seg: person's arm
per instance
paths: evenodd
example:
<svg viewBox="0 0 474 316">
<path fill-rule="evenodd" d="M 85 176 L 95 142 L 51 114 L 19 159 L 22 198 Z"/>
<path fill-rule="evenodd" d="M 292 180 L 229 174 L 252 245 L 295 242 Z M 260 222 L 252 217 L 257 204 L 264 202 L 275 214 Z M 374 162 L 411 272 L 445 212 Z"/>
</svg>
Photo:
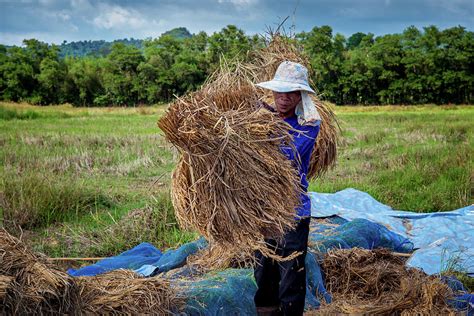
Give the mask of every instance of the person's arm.
<svg viewBox="0 0 474 316">
<path fill-rule="evenodd" d="M 308 125 L 300 127 L 300 132 L 294 134 L 293 140 L 293 144 L 299 157 L 304 156 L 311 153 L 315 145 L 318 134 L 319 134 L 320 126 L 315 126 Z M 293 150 L 290 146 L 283 146 L 282 149 L 283 153 L 287 156 L 289 160 L 296 160 L 297 156 Z"/>
</svg>

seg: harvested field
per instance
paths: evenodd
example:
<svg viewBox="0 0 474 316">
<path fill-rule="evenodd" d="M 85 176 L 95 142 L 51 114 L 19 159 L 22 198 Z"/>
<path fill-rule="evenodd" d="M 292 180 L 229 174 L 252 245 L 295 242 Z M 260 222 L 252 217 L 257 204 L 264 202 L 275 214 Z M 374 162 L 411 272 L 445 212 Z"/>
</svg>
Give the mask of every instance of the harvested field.
<svg viewBox="0 0 474 316">
<path fill-rule="evenodd" d="M 65 106 L 43 107 L 1 103 L 5 107 L 44 113 L 65 111 L 70 117 L 64 118 L 60 115 L 29 120 L 0 121 L 1 130 L 0 141 L 0 160 L 3 164 L 0 185 L 4 194 L 8 186 L 9 195 L 0 194 L 0 214 L 19 214 L 25 223 L 25 238 L 38 250 L 50 256 L 98 257 L 116 254 L 133 246 L 126 235 L 103 239 L 103 232 L 116 224 L 132 210 L 151 206 L 158 212 L 161 208 L 162 201 L 155 202 L 153 197 L 167 195 L 166 208 L 169 203 L 170 173 L 176 165 L 176 153 L 156 129 L 156 116 L 165 112 L 165 105 L 148 108 L 155 113 L 151 115 L 136 114 L 136 109 L 110 108 L 79 109 Z M 474 133 L 470 123 L 474 118 L 473 106 L 427 106 L 334 107 L 341 125 L 343 139 L 338 146 L 338 160 L 334 169 L 328 171 L 319 178 L 310 182 L 310 191 L 334 193 L 349 186 L 369 193 L 376 199 L 397 209 L 425 212 L 450 210 L 472 204 L 471 179 Z M 148 234 L 148 240 L 161 249 L 177 246 L 198 237 L 181 230 L 172 223 L 176 220 L 171 217 L 163 233 Z M 118 173 L 126 163 L 147 156 L 155 163 L 151 166 L 139 165 L 128 174 Z M 44 210 L 44 220 L 33 230 L 28 228 L 38 222 L 37 210 Z M 86 168 L 89 161 L 93 161 L 95 167 L 85 172 L 77 172 L 77 167 Z M 25 182 L 31 190 L 27 196 L 20 190 Z M 90 203 L 84 204 L 84 196 L 90 192 Z M 67 203 L 60 200 L 61 195 L 67 197 Z M 9 223 L 3 222 L 5 228 L 12 229 Z M 44 185 L 33 185 L 30 181 L 37 179 L 36 183 Z M 420 137 L 410 137 L 415 131 Z M 82 194 L 62 194 L 70 191 Z"/>
</svg>

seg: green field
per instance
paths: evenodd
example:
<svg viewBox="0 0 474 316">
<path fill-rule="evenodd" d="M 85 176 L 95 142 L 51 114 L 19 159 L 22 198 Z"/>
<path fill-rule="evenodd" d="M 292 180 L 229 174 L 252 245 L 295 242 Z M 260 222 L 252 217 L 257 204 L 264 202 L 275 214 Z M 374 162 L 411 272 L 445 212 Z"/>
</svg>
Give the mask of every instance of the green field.
<svg viewBox="0 0 474 316">
<path fill-rule="evenodd" d="M 180 231 L 175 221 L 169 196 L 170 176 L 176 160 L 176 152 L 165 141 L 155 122 L 166 109 L 165 105 L 142 108 L 96 108 L 79 109 L 68 106 L 33 107 L 25 104 L 0 103 L 1 185 L 0 201 L 2 225 L 17 235 L 22 233 L 26 241 L 36 250 L 51 256 L 103 256 L 115 254 L 144 241 L 153 242 L 158 248 L 168 248 L 196 238 L 196 234 Z M 310 184 L 310 190 L 321 192 L 333 192 L 350 187 L 368 192 L 380 201 L 398 209 L 422 212 L 447 211 L 473 203 L 472 196 L 474 137 L 474 106 L 386 106 L 382 107 L 337 107 L 337 114 L 340 119 L 343 137 L 340 144 L 337 165 L 324 176 Z"/>
</svg>

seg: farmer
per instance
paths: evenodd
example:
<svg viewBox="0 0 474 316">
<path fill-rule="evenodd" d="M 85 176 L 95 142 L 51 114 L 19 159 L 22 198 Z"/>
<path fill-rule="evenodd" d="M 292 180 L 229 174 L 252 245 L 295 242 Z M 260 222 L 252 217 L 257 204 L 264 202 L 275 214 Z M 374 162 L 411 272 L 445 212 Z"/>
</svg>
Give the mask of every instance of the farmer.
<svg viewBox="0 0 474 316">
<path fill-rule="evenodd" d="M 272 80 L 255 84 L 259 87 L 272 90 L 274 99 L 274 107 L 262 102 L 260 105 L 277 112 L 282 119 L 296 130 L 291 132 L 296 153 L 289 147 L 282 147 L 282 151 L 298 170 L 300 176 L 301 186 L 304 192 L 301 196 L 300 206 L 295 210 L 296 228 L 287 232 L 282 240 L 278 242 L 272 239 L 265 239 L 271 249 L 275 249 L 278 255 L 285 257 L 295 252 L 302 252 L 295 259 L 279 262 L 263 256 L 260 252 L 256 253 L 257 264 L 254 271 L 257 287 L 257 291 L 254 298 L 258 315 L 302 315 L 304 310 L 306 286 L 305 258 L 307 249 L 310 219 L 310 200 L 306 193 L 308 185 L 306 177 L 308 170 L 311 154 L 315 145 L 321 119 L 318 112 L 309 95 L 315 91 L 308 85 L 308 70 L 300 64 L 289 61 L 284 61 L 279 66 Z"/>
</svg>

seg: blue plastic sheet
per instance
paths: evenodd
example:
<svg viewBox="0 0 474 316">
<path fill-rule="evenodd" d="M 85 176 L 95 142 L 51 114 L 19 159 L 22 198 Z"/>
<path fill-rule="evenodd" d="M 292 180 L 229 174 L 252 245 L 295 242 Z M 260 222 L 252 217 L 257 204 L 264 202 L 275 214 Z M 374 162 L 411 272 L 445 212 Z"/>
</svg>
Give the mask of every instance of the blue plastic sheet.
<svg viewBox="0 0 474 316">
<path fill-rule="evenodd" d="M 416 267 L 421 269 L 428 274 L 437 274 L 449 265 L 455 262 L 470 275 L 474 277 L 474 205 L 469 206 L 449 212 L 429 213 L 417 213 L 394 210 L 390 207 L 377 201 L 367 193 L 353 189 L 346 189 L 333 194 L 311 192 L 312 212 L 312 217 L 324 217 L 336 215 L 350 221 L 361 218 L 383 225 L 391 231 L 399 234 L 411 240 L 416 250 L 407 263 L 408 266 Z"/>
<path fill-rule="evenodd" d="M 449 244 L 444 238 L 438 238 L 438 242 L 447 247 L 463 245 L 468 253 L 472 253 L 472 233 L 467 234 L 465 225 L 472 228 L 472 215 L 474 211 L 471 206 L 453 212 L 429 214 L 423 214 L 395 211 L 373 199 L 369 194 L 352 189 L 348 189 L 334 194 L 325 194 L 311 193 L 312 205 L 312 215 L 320 218 L 312 220 L 310 228 L 309 249 L 305 262 L 307 274 L 306 307 L 313 309 L 320 306 L 321 300 L 331 302 L 331 297 L 324 287 L 324 277 L 318 263 L 321 254 L 332 248 L 346 248 L 359 247 L 369 249 L 384 247 L 398 252 L 410 252 L 416 247 L 427 244 L 432 246 L 419 249 L 414 254 L 420 253 L 417 260 L 421 260 L 434 249 L 438 250 L 436 240 L 432 240 L 442 232 L 448 231 L 448 236 L 457 236 L 462 239 Z M 229 269 L 197 277 L 193 280 L 193 271 L 188 267 L 183 267 L 171 276 L 172 285 L 179 285 L 187 299 L 185 313 L 191 315 L 256 315 L 253 299 L 256 288 L 252 270 L 244 269 Z M 134 270 L 145 276 L 151 276 L 184 266 L 188 256 L 207 246 L 207 242 L 201 238 L 173 250 L 169 250 L 163 253 L 148 243 L 143 243 L 134 248 L 119 255 L 100 261 L 93 265 L 76 270 L 67 271 L 73 276 L 94 275 L 121 268 Z M 468 311 L 468 315 L 474 315 L 474 295 L 467 293 L 461 283 L 453 278 L 444 280 L 459 295 L 449 302 L 454 307 L 460 310 Z M 420 267 L 431 272 L 431 263 L 426 265 L 421 262 Z M 417 264 L 416 260 L 411 260 L 412 265 Z"/>
<path fill-rule="evenodd" d="M 119 269 L 130 269 L 144 276 L 150 276 L 183 266 L 186 262 L 186 257 L 207 246 L 207 242 L 203 237 L 198 240 L 185 244 L 178 248 L 173 250 L 169 250 L 163 253 L 152 245 L 148 243 L 142 243 L 131 249 L 119 255 L 101 260 L 94 264 L 78 269 L 69 269 L 67 272 L 72 276 L 92 276 L 114 270 Z"/>
<path fill-rule="evenodd" d="M 94 264 L 77 269 L 69 269 L 67 272 L 72 276 L 92 276 L 118 269 L 129 269 L 133 270 L 149 264 L 156 264 L 162 255 L 162 252 L 149 243 L 144 242 L 129 250 L 124 252 L 120 255 L 104 259 Z"/>
</svg>

